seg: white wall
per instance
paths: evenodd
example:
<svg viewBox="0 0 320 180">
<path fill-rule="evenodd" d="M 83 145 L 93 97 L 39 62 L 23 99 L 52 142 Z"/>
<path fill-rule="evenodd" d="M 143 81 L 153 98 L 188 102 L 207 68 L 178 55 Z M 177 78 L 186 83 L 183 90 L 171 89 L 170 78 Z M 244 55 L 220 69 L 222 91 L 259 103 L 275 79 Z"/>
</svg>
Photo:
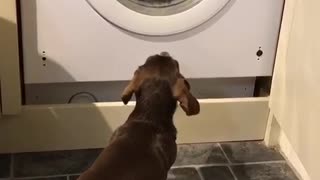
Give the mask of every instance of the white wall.
<svg viewBox="0 0 320 180">
<path fill-rule="evenodd" d="M 16 5 L 15 0 L 0 0 L 0 106 L 0 113 L 7 114 L 15 114 L 20 111 L 21 97 L 20 83 L 19 60 L 18 39 L 17 26 Z"/>
<path fill-rule="evenodd" d="M 270 107 L 293 148 L 309 175 L 311 180 L 320 180 L 320 174 L 319 166 L 320 158 L 320 74 L 320 0 L 287 0 L 282 32 L 279 46 L 270 103 Z"/>
</svg>

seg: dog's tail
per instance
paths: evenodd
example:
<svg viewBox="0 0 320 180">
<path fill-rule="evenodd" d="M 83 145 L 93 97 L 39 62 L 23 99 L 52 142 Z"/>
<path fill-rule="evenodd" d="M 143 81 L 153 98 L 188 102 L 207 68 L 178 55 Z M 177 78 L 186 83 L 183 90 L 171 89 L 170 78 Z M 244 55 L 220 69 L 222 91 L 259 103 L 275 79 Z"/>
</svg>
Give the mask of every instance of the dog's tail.
<svg viewBox="0 0 320 180">
<path fill-rule="evenodd" d="M 171 55 L 167 52 L 162 52 L 161 51 L 160 56 L 168 57 L 171 57 Z"/>
</svg>

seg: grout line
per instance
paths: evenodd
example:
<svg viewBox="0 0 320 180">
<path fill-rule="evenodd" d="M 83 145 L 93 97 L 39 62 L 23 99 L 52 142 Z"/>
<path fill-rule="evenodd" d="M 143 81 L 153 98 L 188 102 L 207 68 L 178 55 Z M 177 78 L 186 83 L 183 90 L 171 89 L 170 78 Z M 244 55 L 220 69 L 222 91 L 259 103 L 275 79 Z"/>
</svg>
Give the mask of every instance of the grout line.
<svg viewBox="0 0 320 180">
<path fill-rule="evenodd" d="M 14 179 L 14 154 L 11 154 L 10 157 L 10 179 Z"/>
<path fill-rule="evenodd" d="M 233 164 L 232 163 L 231 161 L 222 147 L 220 143 L 218 143 L 218 145 L 220 148 L 222 152 L 226 158 L 229 163 L 229 164 Z M 232 175 L 235 180 L 239 180 L 238 179 L 230 165 L 229 166 L 228 164 L 228 168 Z"/>
<path fill-rule="evenodd" d="M 71 176 L 80 176 L 82 174 L 70 174 L 67 176 L 67 180 L 70 180 Z"/>
<path fill-rule="evenodd" d="M 195 168 L 199 175 L 201 180 L 205 180 L 205 179 L 201 171 L 200 172 L 200 167 L 195 167 Z"/>
<path fill-rule="evenodd" d="M 230 163 L 232 164 L 226 163 L 220 163 L 204 164 L 200 164 L 186 165 L 176 166 L 172 166 L 173 169 L 180 168 L 187 168 L 194 167 L 199 168 L 204 167 L 221 166 L 235 166 L 246 165 L 250 165 L 267 164 L 271 164 L 282 163 L 286 163 L 286 161 L 282 160 L 278 160 L 280 161 L 269 161 L 253 162 L 237 163 Z"/>
<path fill-rule="evenodd" d="M 247 165 L 252 165 L 267 164 L 273 164 L 282 163 L 280 164 L 284 163 L 288 163 L 284 160 L 278 160 L 276 161 L 267 161 L 253 162 L 238 163 L 232 163 L 231 166 Z"/>
<path fill-rule="evenodd" d="M 222 152 L 226 158 L 229 164 L 228 166 L 227 166 L 234 179 L 234 180 L 238 180 L 238 179 L 230 165 L 231 164 L 233 163 L 231 161 L 222 147 L 220 143 L 218 143 L 218 145 L 220 148 Z"/>
<path fill-rule="evenodd" d="M 231 161 L 222 147 L 220 143 L 218 143 L 218 145 L 220 149 L 224 155 L 227 160 L 229 164 L 228 166 L 227 166 L 234 179 L 234 180 L 238 180 L 238 179 L 230 165 L 231 164 L 233 163 Z"/>
<path fill-rule="evenodd" d="M 187 165 L 177 166 L 173 166 L 172 169 L 185 168 L 200 168 L 205 167 L 220 166 L 227 166 L 230 164 L 199 164 L 197 165 Z"/>
<path fill-rule="evenodd" d="M 217 143 L 220 149 L 224 155 L 227 160 L 229 164 L 233 164 L 232 163 L 227 155 L 223 149 L 220 143 Z"/>
<path fill-rule="evenodd" d="M 26 177 L 22 177 L 16 178 L 14 179 L 21 180 L 35 179 L 39 179 L 40 180 L 42 178 L 50 178 L 65 177 L 69 175 L 50 175 L 48 176 L 40 176 Z"/>
<path fill-rule="evenodd" d="M 22 177 L 17 178 L 15 179 L 24 180 L 33 179 L 46 178 L 50 178 L 63 177 L 67 177 L 67 179 L 70 179 L 71 176 L 80 176 L 80 174 L 64 174 L 60 175 L 54 175 L 42 176 L 38 176 Z"/>
<path fill-rule="evenodd" d="M 68 176 L 80 176 L 82 174 L 80 173 L 76 174 L 68 174 Z"/>
<path fill-rule="evenodd" d="M 234 180 L 238 180 L 238 179 L 233 170 L 231 167 L 232 166 L 227 166 L 232 175 L 234 179 Z"/>
</svg>

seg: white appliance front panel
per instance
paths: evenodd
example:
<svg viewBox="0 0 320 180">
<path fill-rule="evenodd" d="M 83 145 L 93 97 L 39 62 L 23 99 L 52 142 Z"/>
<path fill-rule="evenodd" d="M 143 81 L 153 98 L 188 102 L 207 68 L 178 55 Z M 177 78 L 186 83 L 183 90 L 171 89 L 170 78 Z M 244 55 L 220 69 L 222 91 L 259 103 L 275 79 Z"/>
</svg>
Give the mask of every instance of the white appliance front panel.
<svg viewBox="0 0 320 180">
<path fill-rule="evenodd" d="M 30 0 L 21 2 L 22 6 L 23 55 L 24 63 L 25 83 L 43 83 L 89 81 L 106 81 L 129 80 L 137 67 L 143 63 L 148 56 L 162 52 L 167 51 L 180 62 L 181 71 L 188 77 L 195 78 L 245 77 L 264 76 L 272 75 L 274 61 L 284 0 L 233 0 L 216 15 L 207 22 L 196 28 L 176 35 L 160 37 L 143 36 L 120 29 L 103 18 L 90 6 L 86 0 Z M 264 54 L 258 58 L 257 53 L 260 47 Z"/>
</svg>

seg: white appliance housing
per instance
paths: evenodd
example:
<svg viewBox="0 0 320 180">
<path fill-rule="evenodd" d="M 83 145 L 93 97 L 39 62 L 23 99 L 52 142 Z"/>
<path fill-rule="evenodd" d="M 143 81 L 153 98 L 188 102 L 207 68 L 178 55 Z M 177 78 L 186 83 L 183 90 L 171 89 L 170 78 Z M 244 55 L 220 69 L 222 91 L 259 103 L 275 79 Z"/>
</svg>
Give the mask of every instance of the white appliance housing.
<svg viewBox="0 0 320 180">
<path fill-rule="evenodd" d="M 191 8 L 179 13 L 166 16 L 152 16 L 133 11 L 116 0 L 30 0 L 21 2 L 25 84 L 31 84 L 44 83 L 110 81 L 129 80 L 137 66 L 142 64 L 148 56 L 162 52 L 167 51 L 180 62 L 181 70 L 189 78 L 217 78 L 271 76 L 272 74 L 284 0 L 203 0 Z"/>
</svg>

